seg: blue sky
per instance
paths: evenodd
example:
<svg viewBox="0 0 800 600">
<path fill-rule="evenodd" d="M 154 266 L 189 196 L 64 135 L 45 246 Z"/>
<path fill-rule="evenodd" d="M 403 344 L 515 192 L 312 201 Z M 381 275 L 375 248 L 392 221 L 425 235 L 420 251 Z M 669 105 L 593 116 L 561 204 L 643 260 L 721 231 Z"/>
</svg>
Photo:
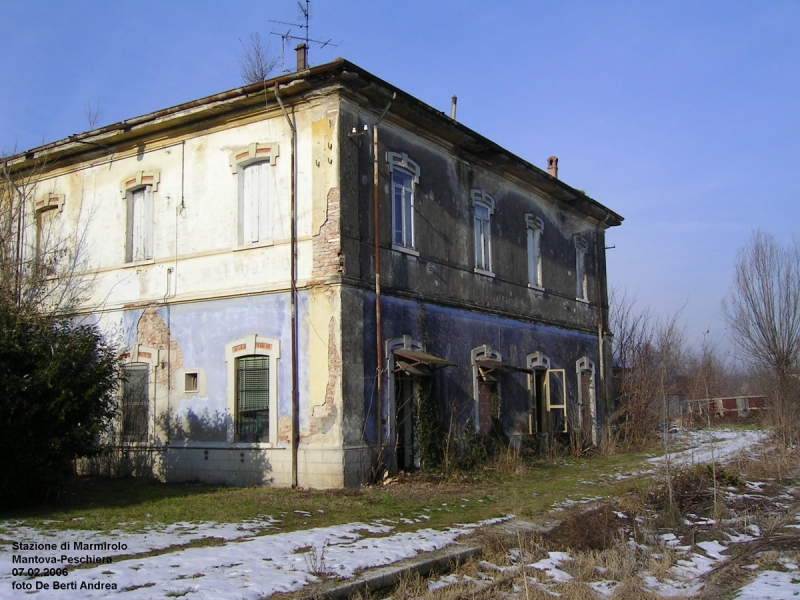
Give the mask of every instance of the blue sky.
<svg viewBox="0 0 800 600">
<path fill-rule="evenodd" d="M 683 308 L 689 342 L 697 343 L 706 329 L 721 340 L 726 332 L 719 308 L 731 280 L 737 249 L 746 244 L 754 228 L 769 231 L 785 244 L 796 233 L 800 207 L 800 1 L 649 1 L 475 2 L 448 0 L 388 3 L 371 0 L 311 0 L 311 38 L 330 39 L 339 46 L 311 50 L 312 65 L 342 56 L 445 112 L 456 94 L 459 121 L 544 169 L 548 155 L 559 156 L 560 178 L 625 216 L 625 223 L 608 234 L 609 282 L 625 289 L 662 316 Z M 88 129 L 85 105 L 98 102 L 103 111 L 100 126 L 239 86 L 239 41 L 258 31 L 280 54 L 280 39 L 268 33 L 287 29 L 268 20 L 297 22 L 300 13 L 295 0 L 74 1 L 68 2 L 1 0 L 0 48 L 5 59 L 0 85 L 0 151 L 22 150 Z M 294 61 L 292 46 L 287 48 L 287 65 Z"/>
</svg>

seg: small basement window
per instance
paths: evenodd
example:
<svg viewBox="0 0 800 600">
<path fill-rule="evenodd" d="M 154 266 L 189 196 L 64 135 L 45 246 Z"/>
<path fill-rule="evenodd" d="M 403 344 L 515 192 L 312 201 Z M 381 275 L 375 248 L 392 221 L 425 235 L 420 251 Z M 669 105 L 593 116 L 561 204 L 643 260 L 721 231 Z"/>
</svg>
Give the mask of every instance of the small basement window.
<svg viewBox="0 0 800 600">
<path fill-rule="evenodd" d="M 184 392 L 198 392 L 198 374 L 195 372 L 186 372 L 185 375 L 185 385 Z"/>
</svg>

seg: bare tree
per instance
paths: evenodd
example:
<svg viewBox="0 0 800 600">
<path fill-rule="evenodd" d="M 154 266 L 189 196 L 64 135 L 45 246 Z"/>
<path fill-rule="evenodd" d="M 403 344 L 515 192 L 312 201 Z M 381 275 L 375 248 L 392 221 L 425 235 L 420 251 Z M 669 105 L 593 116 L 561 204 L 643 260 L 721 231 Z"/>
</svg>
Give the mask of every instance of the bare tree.
<svg viewBox="0 0 800 600">
<path fill-rule="evenodd" d="M 251 84 L 265 81 L 276 66 L 278 61 L 277 57 L 272 56 L 268 45 L 264 44 L 261 39 L 260 34 L 256 32 L 250 35 L 249 43 L 245 44 L 240 38 L 243 53 L 239 58 L 239 62 L 241 70 L 241 77 L 245 84 Z"/>
<path fill-rule="evenodd" d="M 770 416 L 785 444 L 790 445 L 800 442 L 800 395 L 798 391 L 798 361 L 800 357 L 800 248 L 795 241 L 785 247 L 780 246 L 770 234 L 756 230 L 747 245 L 739 251 L 730 295 L 724 304 L 724 310 L 734 343 L 746 361 L 760 368 L 765 374 L 764 386 L 771 409 Z"/>
<path fill-rule="evenodd" d="M 0 157 L 0 301 L 8 303 L 20 310 L 31 310 L 43 315 L 63 315 L 86 299 L 94 278 L 88 270 L 88 254 L 85 250 L 88 220 L 81 220 L 81 210 L 77 210 L 75 227 L 64 226 L 60 214 L 63 207 L 59 202 L 59 195 L 38 182 L 45 165 L 40 162 L 32 167 L 16 170 L 8 159 Z"/>
<path fill-rule="evenodd" d="M 101 107 L 99 100 L 93 105 L 90 99 L 86 104 L 85 109 L 85 115 L 90 129 L 95 129 L 97 125 L 104 116 L 105 112 Z"/>
</svg>

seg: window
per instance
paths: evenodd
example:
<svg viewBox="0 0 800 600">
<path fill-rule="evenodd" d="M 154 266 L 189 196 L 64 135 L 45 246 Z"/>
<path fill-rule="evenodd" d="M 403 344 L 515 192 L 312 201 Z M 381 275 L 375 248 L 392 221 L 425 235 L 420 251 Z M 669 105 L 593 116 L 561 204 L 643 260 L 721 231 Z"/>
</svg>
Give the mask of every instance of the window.
<svg viewBox="0 0 800 600">
<path fill-rule="evenodd" d="M 275 445 L 277 441 L 277 376 L 280 341 L 252 334 L 226 346 L 226 360 L 228 364 L 228 401 L 229 411 L 233 416 L 233 430 L 229 432 L 229 441 L 235 443 L 257 443 Z"/>
<path fill-rule="evenodd" d="M 391 172 L 392 216 L 392 246 L 397 249 L 414 249 L 415 245 L 414 230 L 414 221 L 415 201 L 414 186 L 419 180 L 420 167 L 404 153 L 388 152 L 387 157 Z"/>
<path fill-rule="evenodd" d="M 57 243 L 56 237 L 58 232 L 54 230 L 56 219 L 63 209 L 64 198 L 64 194 L 48 194 L 36 202 L 35 206 L 36 228 L 36 241 L 35 254 L 38 261 L 47 253 L 48 249 L 53 250 L 54 243 Z"/>
<path fill-rule="evenodd" d="M 241 189 L 240 194 L 240 243 L 246 244 L 266 241 L 271 238 L 270 208 L 271 169 L 269 161 L 251 164 L 243 168 L 240 180 Z"/>
<path fill-rule="evenodd" d="M 582 234 L 575 234 L 574 239 L 574 243 L 576 251 L 576 299 L 583 301 L 588 301 L 588 286 L 587 275 L 585 271 L 585 258 L 587 250 L 587 243 Z"/>
<path fill-rule="evenodd" d="M 548 369 L 546 373 L 544 384 L 544 391 L 546 402 L 546 407 L 549 417 L 549 431 L 555 433 L 568 431 L 567 407 L 566 394 L 566 379 L 564 369 Z"/>
<path fill-rule="evenodd" d="M 276 189 L 274 178 L 274 167 L 279 153 L 277 144 L 255 143 L 233 152 L 229 158 L 233 174 L 238 174 L 238 243 L 242 245 L 271 242 L 273 235 L 273 214 Z"/>
<path fill-rule="evenodd" d="M 475 271 L 485 274 L 492 274 L 491 255 L 491 236 L 490 217 L 494 211 L 495 203 L 494 199 L 483 190 L 477 189 L 471 190 L 471 202 L 473 206 L 474 224 L 475 248 Z"/>
<path fill-rule="evenodd" d="M 185 382 L 184 391 L 187 392 L 198 392 L 198 373 L 194 372 L 187 372 L 184 376 L 184 384 Z"/>
<path fill-rule="evenodd" d="M 143 442 L 147 441 L 149 410 L 149 397 L 148 393 L 149 381 L 149 365 L 145 363 L 129 363 L 123 367 L 124 377 L 121 407 L 121 433 L 123 441 L 136 442 Z"/>
<path fill-rule="evenodd" d="M 596 410 L 595 365 L 587 357 L 583 357 L 576 362 L 576 369 L 578 388 L 578 415 L 577 424 L 580 428 L 583 443 L 587 445 L 597 445 Z"/>
<path fill-rule="evenodd" d="M 160 177 L 158 172 L 140 172 L 123 182 L 122 188 L 127 207 L 126 244 L 126 262 L 136 262 L 153 259 L 153 195 L 157 190 Z"/>
<path fill-rule="evenodd" d="M 155 368 L 158 363 L 158 350 L 137 344 L 121 355 L 123 375 L 120 403 L 120 420 L 119 425 L 122 442 L 148 442 L 150 421 L 152 417 L 151 408 L 152 390 Z"/>
<path fill-rule="evenodd" d="M 528 286 L 543 290 L 542 273 L 541 237 L 543 230 L 543 222 L 541 218 L 535 217 L 531 214 L 525 214 L 527 238 L 528 276 Z"/>
<path fill-rule="evenodd" d="M 483 437 L 489 435 L 495 422 L 499 422 L 501 407 L 501 393 L 500 384 L 496 378 L 497 372 L 494 363 L 501 364 L 502 358 L 500 354 L 487 345 L 471 349 L 471 362 L 473 371 L 474 417 L 476 433 Z"/>
<path fill-rule="evenodd" d="M 236 380 L 236 439 L 240 442 L 269 442 L 269 425 L 270 421 L 269 408 L 270 393 L 269 378 L 270 371 L 269 356 L 244 356 L 236 359 L 237 369 Z"/>
</svg>

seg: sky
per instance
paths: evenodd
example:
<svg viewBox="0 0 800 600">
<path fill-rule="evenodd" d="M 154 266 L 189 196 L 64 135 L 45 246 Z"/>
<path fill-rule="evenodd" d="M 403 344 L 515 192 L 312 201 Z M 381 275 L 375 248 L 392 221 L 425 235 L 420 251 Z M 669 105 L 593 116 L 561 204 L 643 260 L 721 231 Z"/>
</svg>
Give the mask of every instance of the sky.
<svg viewBox="0 0 800 600">
<path fill-rule="evenodd" d="M 309 50 L 312 66 L 341 56 L 448 114 L 451 95 L 458 95 L 458 121 L 543 169 L 549 155 L 559 156 L 559 177 L 626 218 L 607 234 L 609 285 L 636 297 L 638 304 L 665 318 L 680 310 L 689 344 L 698 345 L 706 335 L 727 346 L 721 302 L 728 293 L 736 257 L 757 228 L 771 233 L 782 245 L 793 241 L 800 213 L 800 1 L 525 1 L 407 0 L 400 4 L 365 0 L 311 0 L 310 38 L 338 44 Z M 0 50 L 5 59 L 0 84 L 0 154 L 22 150 L 88 130 L 87 102 L 101 109 L 98 127 L 240 86 L 241 42 L 257 31 L 280 57 L 281 37 L 291 27 L 271 21 L 302 23 L 297 0 L 49 1 L 0 0 Z M 295 40 L 285 46 L 286 65 L 293 66 Z"/>
</svg>

